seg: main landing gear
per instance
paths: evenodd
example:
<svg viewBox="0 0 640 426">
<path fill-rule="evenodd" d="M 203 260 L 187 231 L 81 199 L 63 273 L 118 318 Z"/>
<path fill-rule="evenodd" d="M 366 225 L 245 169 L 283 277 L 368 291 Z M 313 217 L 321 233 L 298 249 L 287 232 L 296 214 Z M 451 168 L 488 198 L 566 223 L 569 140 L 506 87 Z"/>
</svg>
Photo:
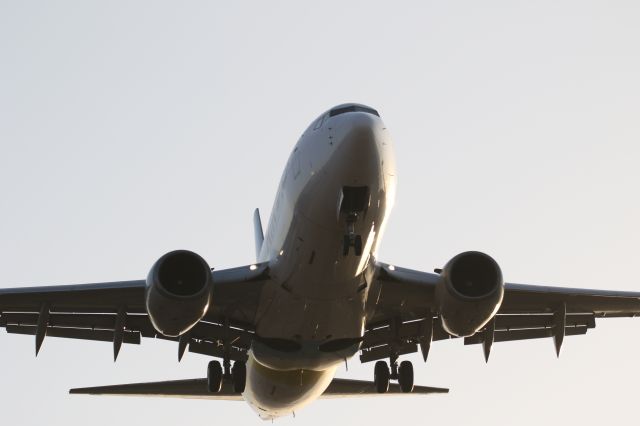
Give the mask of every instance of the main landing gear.
<svg viewBox="0 0 640 426">
<path fill-rule="evenodd" d="M 209 392 L 214 393 L 221 392 L 223 381 L 230 381 L 232 384 L 234 392 L 239 393 L 244 392 L 246 383 L 246 363 L 241 361 L 237 361 L 233 364 L 233 368 L 230 367 L 230 362 L 225 360 L 225 373 L 219 361 L 210 361 L 207 370 L 207 388 Z"/>
<path fill-rule="evenodd" d="M 412 392 L 414 385 L 414 373 L 412 363 L 409 361 L 403 361 L 398 365 L 396 356 L 391 359 L 391 369 L 385 361 L 377 361 L 374 370 L 374 382 L 378 393 L 384 393 L 388 392 L 390 380 L 397 380 L 402 392 L 407 393 Z"/>
</svg>

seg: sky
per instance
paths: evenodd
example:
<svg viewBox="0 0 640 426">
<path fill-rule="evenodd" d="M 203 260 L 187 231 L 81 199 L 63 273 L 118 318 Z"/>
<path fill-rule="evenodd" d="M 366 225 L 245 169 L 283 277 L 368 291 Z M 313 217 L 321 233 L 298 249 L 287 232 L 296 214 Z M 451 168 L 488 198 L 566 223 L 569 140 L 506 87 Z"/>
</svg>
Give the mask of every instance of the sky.
<svg viewBox="0 0 640 426">
<path fill-rule="evenodd" d="M 217 269 L 253 262 L 252 209 L 259 207 L 266 223 L 282 169 L 297 138 L 314 118 L 333 105 L 354 101 L 378 108 L 395 141 L 399 177 L 397 201 L 378 256 L 382 261 L 429 272 L 464 250 L 483 250 L 498 261 L 508 282 L 639 291 L 640 201 L 640 5 L 634 1 L 359 1 L 287 2 L 127 1 L 0 1 L 0 266 L 2 287 L 114 281 L 144 278 L 155 260 L 169 250 L 184 248 L 196 251 Z M 379 425 L 400 421 L 443 425 L 476 424 L 535 425 L 564 422 L 586 425 L 617 424 L 636 420 L 640 320 L 599 320 L 587 336 L 566 338 L 560 359 L 556 359 L 551 339 L 496 344 L 486 365 L 479 346 L 464 347 L 460 341 L 434 343 L 427 363 L 412 355 L 418 384 L 452 388 L 448 395 L 319 401 L 278 424 L 321 425 L 334 422 Z M 2 420 L 9 424 L 92 425 L 134 424 L 258 424 L 258 417 L 243 403 L 163 399 L 68 396 L 71 387 L 183 378 L 204 377 L 207 357 L 188 353 L 179 365 L 175 343 L 144 339 L 142 346 L 125 345 L 114 365 L 111 344 L 47 338 L 36 360 L 33 338 L 1 333 L 0 338 Z M 337 373 L 344 378 L 373 379 L 373 366 L 353 359 Z"/>
</svg>

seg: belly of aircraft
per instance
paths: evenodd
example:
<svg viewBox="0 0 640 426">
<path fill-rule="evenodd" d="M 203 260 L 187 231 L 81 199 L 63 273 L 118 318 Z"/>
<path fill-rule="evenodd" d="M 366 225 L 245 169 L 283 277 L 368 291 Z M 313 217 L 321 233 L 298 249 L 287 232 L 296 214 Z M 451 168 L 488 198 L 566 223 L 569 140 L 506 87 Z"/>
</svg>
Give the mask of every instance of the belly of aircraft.
<svg viewBox="0 0 640 426">
<path fill-rule="evenodd" d="M 256 334 L 265 340 L 259 345 L 278 351 L 278 341 L 283 340 L 282 354 L 256 349 L 256 356 L 262 363 L 278 369 L 297 368 L 320 370 L 332 367 L 350 357 L 358 350 L 355 341 L 362 336 L 365 318 L 366 285 L 364 275 L 357 270 L 364 258 L 352 255 L 346 256 L 342 255 L 341 234 L 337 227 L 330 232 L 324 227 L 316 225 L 303 216 L 296 216 L 282 257 L 276 260 L 272 269 L 272 280 L 263 291 L 260 307 L 258 311 Z"/>
<path fill-rule="evenodd" d="M 272 369 L 259 363 L 250 351 L 247 368 L 246 386 L 243 397 L 262 419 L 267 420 L 291 414 L 318 398 L 330 384 L 335 374 L 336 367 L 318 371 L 302 369 L 284 370 Z"/>
</svg>

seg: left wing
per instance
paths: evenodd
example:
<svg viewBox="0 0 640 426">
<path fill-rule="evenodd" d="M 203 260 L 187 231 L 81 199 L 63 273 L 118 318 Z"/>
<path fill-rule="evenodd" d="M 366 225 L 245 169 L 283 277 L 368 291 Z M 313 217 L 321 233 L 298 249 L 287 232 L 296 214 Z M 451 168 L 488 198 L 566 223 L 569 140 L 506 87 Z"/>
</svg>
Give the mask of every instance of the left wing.
<svg viewBox="0 0 640 426">
<path fill-rule="evenodd" d="M 587 330 L 595 327 L 595 318 L 620 317 L 634 317 L 640 315 L 640 292 L 626 292 L 527 285 L 506 283 L 503 302 L 495 318 L 484 329 L 465 339 L 464 344 L 484 344 L 487 358 L 492 342 L 498 342 L 553 337 L 559 352 L 564 336 L 586 334 Z M 387 358 L 394 354 L 400 355 L 415 352 L 420 348 L 425 361 L 432 341 L 453 338 L 442 327 L 437 316 L 438 307 L 435 300 L 435 288 L 439 281 L 439 274 L 422 272 L 379 263 L 376 267 L 371 284 L 369 315 L 360 358 L 364 362 Z"/>
<path fill-rule="evenodd" d="M 188 347 L 188 351 L 219 357 L 223 355 L 222 342 L 225 338 L 231 340 L 230 360 L 244 360 L 252 339 L 257 302 L 264 283 L 269 279 L 267 264 L 260 264 L 212 272 L 214 305 L 199 323 L 180 339 L 168 338 L 156 332 L 147 315 L 145 305 L 145 280 L 104 283 L 5 289 L 0 289 L 0 327 L 5 327 L 8 333 L 35 335 L 37 355 L 45 336 L 112 342 L 116 359 L 122 343 L 139 344 L 142 337 L 159 338 L 179 341 L 178 354 L 180 359 Z"/>
</svg>

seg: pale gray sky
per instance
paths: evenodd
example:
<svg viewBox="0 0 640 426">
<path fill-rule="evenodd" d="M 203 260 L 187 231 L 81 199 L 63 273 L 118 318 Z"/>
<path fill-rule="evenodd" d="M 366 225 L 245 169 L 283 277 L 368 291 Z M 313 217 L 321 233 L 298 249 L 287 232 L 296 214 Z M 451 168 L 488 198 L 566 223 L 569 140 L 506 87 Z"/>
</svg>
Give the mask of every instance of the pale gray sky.
<svg viewBox="0 0 640 426">
<path fill-rule="evenodd" d="M 376 106 L 396 140 L 399 180 L 398 199 L 380 253 L 381 260 L 429 271 L 459 252 L 471 249 L 486 251 L 498 260 L 508 281 L 640 291 L 637 269 L 640 240 L 640 119 L 640 7 L 636 1 L 518 1 L 324 2 L 0 1 L 0 266 L 3 286 L 59 284 L 143 278 L 156 258 L 175 247 L 196 250 L 218 269 L 253 261 L 252 208 L 260 207 L 267 218 L 280 174 L 298 134 L 324 109 L 349 100 Z M 399 421 L 445 425 L 475 424 L 536 425 L 565 421 L 588 426 L 636 421 L 640 320 L 603 320 L 585 337 L 567 337 L 560 360 L 556 360 L 551 340 L 496 344 L 486 366 L 479 347 L 464 347 L 461 341 L 434 344 L 426 366 L 415 355 L 416 383 L 452 388 L 448 396 L 320 401 L 280 423 L 301 425 L 352 424 L 381 425 Z M 103 425 L 143 423 L 157 425 L 259 422 L 245 403 L 67 396 L 69 387 L 204 376 L 207 358 L 190 353 L 178 365 L 175 344 L 145 340 L 141 346 L 126 346 L 114 366 L 110 344 L 47 339 L 36 361 L 33 338 L 0 333 L 2 422 L 16 424 Z M 373 366 L 353 360 L 342 377 L 371 379 Z"/>
</svg>

